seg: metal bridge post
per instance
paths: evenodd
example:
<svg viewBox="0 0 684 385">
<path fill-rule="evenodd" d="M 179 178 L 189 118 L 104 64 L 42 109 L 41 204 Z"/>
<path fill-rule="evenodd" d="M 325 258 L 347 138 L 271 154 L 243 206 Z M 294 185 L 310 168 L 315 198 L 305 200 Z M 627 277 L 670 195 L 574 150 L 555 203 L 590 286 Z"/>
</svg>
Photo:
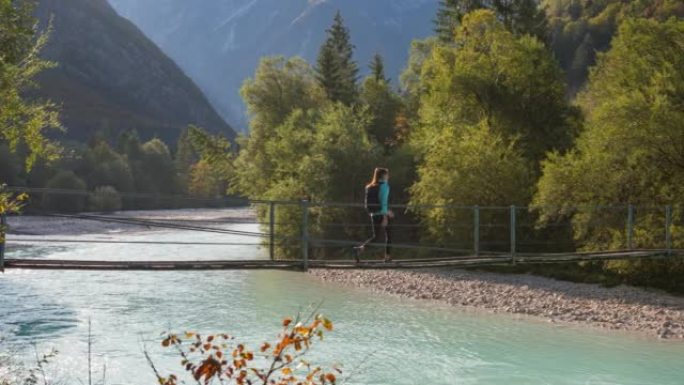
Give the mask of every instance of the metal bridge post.
<svg viewBox="0 0 684 385">
<path fill-rule="evenodd" d="M 302 209 L 303 213 L 302 222 L 302 259 L 303 269 L 305 272 L 308 271 L 308 263 L 309 243 L 308 222 L 309 212 L 309 208 L 310 202 L 307 200 L 303 200 L 301 204 Z"/>
<path fill-rule="evenodd" d="M 274 242 L 275 238 L 275 207 L 274 202 L 270 201 L 269 204 L 269 254 L 270 260 L 274 260 L 275 254 Z"/>
<path fill-rule="evenodd" d="M 515 255 L 516 251 L 516 206 L 511 204 L 510 209 L 510 249 L 512 265 L 516 263 L 516 259 Z"/>
<path fill-rule="evenodd" d="M 631 203 L 628 207 L 627 226 L 627 247 L 629 250 L 633 249 L 633 237 L 634 215 L 634 207 Z"/>
<path fill-rule="evenodd" d="M 475 205 L 473 209 L 473 216 L 474 220 L 473 225 L 473 241 L 474 255 L 479 257 L 480 251 L 480 213 L 479 206 Z"/>
<path fill-rule="evenodd" d="M 671 228 L 672 224 L 672 206 L 668 205 L 665 209 L 665 219 L 666 221 L 665 226 L 666 246 L 667 252 L 667 256 L 671 256 L 672 252 Z"/>
<path fill-rule="evenodd" d="M 6 228 L 7 224 L 6 213 L 2 213 L 0 216 L 0 238 L 2 238 L 0 245 L 0 272 L 4 272 L 4 257 L 6 237 Z"/>
</svg>

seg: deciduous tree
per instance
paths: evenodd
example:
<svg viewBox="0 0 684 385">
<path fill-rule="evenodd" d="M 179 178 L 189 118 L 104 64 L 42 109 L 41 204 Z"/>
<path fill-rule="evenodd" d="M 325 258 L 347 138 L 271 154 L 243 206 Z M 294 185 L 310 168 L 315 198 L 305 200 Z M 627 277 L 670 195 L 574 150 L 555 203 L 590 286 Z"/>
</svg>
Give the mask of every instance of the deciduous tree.
<svg viewBox="0 0 684 385">
<path fill-rule="evenodd" d="M 576 242 L 585 249 L 623 248 L 627 246 L 625 228 L 626 204 L 637 205 L 633 242 L 636 247 L 663 247 L 664 205 L 680 203 L 684 193 L 684 87 L 684 21 L 673 19 L 664 22 L 642 19 L 627 19 L 621 26 L 609 52 L 600 55 L 596 66 L 591 72 L 588 89 L 579 96 L 580 103 L 587 114 L 586 127 L 578 139 L 576 148 L 566 154 L 557 153 L 545 161 L 535 200 L 546 221 L 564 217 L 572 219 Z M 628 281 L 641 284 L 656 283 L 661 287 L 683 289 L 680 284 L 684 266 L 679 261 L 653 261 L 638 263 L 609 263 L 605 266 L 625 275 Z M 684 244 L 683 229 L 675 224 L 671 229 L 674 246 L 681 248 Z M 674 224 L 680 223 L 684 214 L 680 206 L 675 205 L 673 211 Z M 605 205 L 623 204 L 608 210 Z"/>
<path fill-rule="evenodd" d="M 27 91 L 35 86 L 35 76 L 55 64 L 39 58 L 40 51 L 47 42 L 48 34 L 38 32 L 36 21 L 33 16 L 34 2 L 29 0 L 0 0 L 0 143 L 6 143 L 13 152 L 21 145 L 26 146 L 25 168 L 30 169 L 38 158 L 53 160 L 59 156 L 59 148 L 45 136 L 45 130 L 61 127 L 58 118 L 58 110 L 54 104 L 48 101 L 32 100 L 26 96 Z"/>
<path fill-rule="evenodd" d="M 488 10 L 479 10 L 466 15 L 456 37 L 456 46 L 436 44 L 421 65 L 419 84 L 413 86 L 420 94 L 420 122 L 413 135 L 414 141 L 422 152 L 428 152 L 441 130 L 457 130 L 461 127 L 477 124 L 484 119 L 492 129 L 499 130 L 506 137 L 516 137 L 525 157 L 534 165 L 545 156 L 546 151 L 556 149 L 563 150 L 570 146 L 576 131 L 578 115 L 577 111 L 569 106 L 565 98 L 565 86 L 560 68 L 542 42 L 531 36 L 518 37 L 506 29 L 493 12 Z"/>
</svg>

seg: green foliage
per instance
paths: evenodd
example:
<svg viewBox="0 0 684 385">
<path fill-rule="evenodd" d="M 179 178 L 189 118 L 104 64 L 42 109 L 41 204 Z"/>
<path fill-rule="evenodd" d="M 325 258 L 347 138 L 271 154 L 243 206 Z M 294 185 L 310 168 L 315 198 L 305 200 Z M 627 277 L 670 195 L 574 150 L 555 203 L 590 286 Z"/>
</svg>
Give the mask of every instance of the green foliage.
<svg viewBox="0 0 684 385">
<path fill-rule="evenodd" d="M 435 24 L 434 29 L 435 33 L 441 42 L 446 43 L 451 42 L 464 14 L 468 12 L 464 9 L 470 8 L 474 9 L 481 6 L 479 0 L 471 1 L 449 0 L 439 0 L 439 6 L 434 23 Z"/>
<path fill-rule="evenodd" d="M 531 174 L 528 163 L 522 155 L 515 142 L 505 138 L 484 121 L 477 125 L 465 127 L 460 130 L 446 130 L 435 140 L 435 144 L 426 156 L 425 162 L 418 167 L 419 179 L 412 189 L 415 204 L 453 204 L 495 206 L 511 204 L 525 204 L 530 198 Z"/>
<path fill-rule="evenodd" d="M 22 161 L 16 152 L 11 151 L 7 144 L 0 144 L 0 183 L 5 183 L 9 185 L 20 185 L 19 176 L 22 170 Z"/>
<path fill-rule="evenodd" d="M 314 72 L 308 63 L 301 58 L 265 57 L 260 62 L 256 70 L 254 78 L 247 79 L 241 89 L 241 94 L 246 104 L 250 117 L 250 135 L 263 135 L 270 129 L 280 124 L 288 117 L 292 110 L 299 108 L 304 109 L 314 108 L 320 105 L 320 101 L 325 98 L 325 94 L 318 84 Z"/>
<path fill-rule="evenodd" d="M 588 89 L 579 96 L 580 104 L 587 113 L 587 126 L 578 139 L 576 149 L 564 155 L 555 154 L 544 163 L 535 203 L 540 206 L 544 221 L 560 217 L 572 218 L 576 241 L 586 249 L 625 247 L 625 208 L 616 216 L 607 210 L 596 208 L 597 204 L 628 204 L 648 206 L 661 206 L 680 203 L 684 191 L 684 112 L 681 107 L 684 100 L 684 22 L 673 19 L 664 22 L 642 19 L 627 19 L 622 24 L 609 52 L 599 55 L 597 66 L 592 70 Z M 635 242 L 637 247 L 663 247 L 664 214 L 661 209 L 637 212 Z M 630 264 L 616 263 L 605 265 L 631 277 L 642 275 L 647 276 L 664 267 L 661 263 L 644 262 L 635 267 Z M 675 206 L 674 211 L 673 242 L 675 247 L 684 247 L 681 224 L 682 206 Z M 681 264 L 672 263 L 669 267 L 684 275 Z"/>
<path fill-rule="evenodd" d="M 377 82 L 382 82 L 389 83 L 390 79 L 386 77 L 384 66 L 384 60 L 380 54 L 376 53 L 373 57 L 369 66 L 371 73 L 371 77 Z"/>
<path fill-rule="evenodd" d="M 389 146 L 394 142 L 395 132 L 395 122 L 399 113 L 404 105 L 398 95 L 392 90 L 389 82 L 386 78 L 383 71 L 382 57 L 376 56 L 371 65 L 372 74 L 365 79 L 361 86 L 360 99 L 362 104 L 367 106 L 372 119 L 369 129 L 369 133 L 377 142 Z"/>
<path fill-rule="evenodd" d="M 571 144 L 575 129 L 577 112 L 569 107 L 565 99 L 565 90 L 561 72 L 557 64 L 542 42 L 530 36 L 517 37 L 507 30 L 492 11 L 478 10 L 465 16 L 461 27 L 456 36 L 456 46 L 435 44 L 421 64 L 419 83 L 411 86 L 420 94 L 419 126 L 412 136 L 418 151 L 426 153 L 443 130 L 449 130 L 476 124 L 485 119 L 490 127 L 506 137 L 517 137 L 525 157 L 534 165 L 545 156 L 546 152 L 553 149 L 567 149 Z"/>
<path fill-rule="evenodd" d="M 314 71 L 305 61 L 299 58 L 268 57 L 262 59 L 253 79 L 246 80 L 241 90 L 242 95 L 251 116 L 249 137 L 239 139 L 240 151 L 235 163 L 236 174 L 231 183 L 231 190 L 252 198 L 263 198 L 269 183 L 268 178 L 278 166 L 275 161 L 266 156 L 266 144 L 271 141 L 276 129 L 285 122 L 294 110 L 307 111 L 320 108 L 327 103 L 325 93 L 316 80 Z"/>
<path fill-rule="evenodd" d="M 434 21 L 436 35 L 443 44 L 453 42 L 456 33 L 465 15 L 479 9 L 491 9 L 508 30 L 518 35 L 532 35 L 545 42 L 546 36 L 546 17 L 544 9 L 540 7 L 537 0 L 496 0 L 492 1 L 474 0 L 440 0 L 436 17 Z"/>
<path fill-rule="evenodd" d="M 84 210 L 87 196 L 85 193 L 86 189 L 86 183 L 71 171 L 61 171 L 47 182 L 46 188 L 60 190 L 73 190 L 85 192 L 83 195 L 69 194 L 60 194 L 59 192 L 51 193 L 46 193 L 43 197 L 42 205 L 44 209 L 52 211 L 65 212 L 80 212 Z"/>
<path fill-rule="evenodd" d="M 10 193 L 5 191 L 6 186 L 4 184 L 0 184 L 0 215 L 3 215 L 19 213 L 25 204 L 26 200 L 28 199 L 28 195 L 24 194 L 18 194 Z M 5 240 L 5 235 L 9 227 L 5 224 L 0 223 L 0 245 L 4 244 Z"/>
<path fill-rule="evenodd" d="M 117 151 L 121 154 L 125 156 L 129 162 L 141 160 L 142 156 L 141 142 L 139 137 L 137 131 L 133 130 L 125 131 L 119 136 L 117 144 Z"/>
<path fill-rule="evenodd" d="M 371 118 L 366 110 L 348 107 L 340 103 L 326 105 L 319 110 L 307 110 L 297 109 L 265 139 L 259 152 L 253 152 L 249 142 L 256 139 L 250 137 L 235 163 L 235 182 L 230 186 L 234 191 L 252 198 L 283 200 L 296 200 L 307 199 L 315 201 L 347 202 L 361 199 L 361 189 L 365 176 L 369 174 L 379 156 L 379 146 L 369 139 L 367 133 Z M 298 236 L 300 230 L 301 208 L 287 205 L 276 212 L 277 233 L 282 236 Z M 317 223 L 310 230 L 322 238 L 330 234 L 325 224 L 344 220 L 347 216 L 356 214 L 345 211 L 318 209 L 311 212 L 311 223 Z M 274 167 L 255 170 L 253 160 L 267 159 Z M 297 251 L 290 248 L 280 250 L 285 257 Z"/>
<path fill-rule="evenodd" d="M 473 223 L 472 209 L 420 208 L 421 205 L 491 206 L 526 205 L 530 202 L 536 177 L 539 171 L 539 163 L 550 150 L 566 150 L 571 146 L 579 123 L 579 112 L 565 100 L 565 87 L 560 69 L 543 42 L 529 35 L 518 36 L 509 29 L 492 10 L 477 10 L 463 16 L 451 45 L 429 40 L 415 45 L 407 70 L 402 77 L 405 87 L 417 98 L 418 111 L 409 136 L 409 147 L 417 156 L 417 180 L 410 190 L 410 201 L 423 221 L 425 234 L 429 240 L 453 248 L 470 249 L 472 245 L 472 227 L 462 225 Z M 480 214 L 482 223 L 508 223 L 508 210 L 485 210 Z M 507 245 L 507 234 L 499 230 L 484 234 L 490 229 L 482 229 L 481 237 L 495 245 Z"/>
<path fill-rule="evenodd" d="M 407 118 L 412 120 L 417 119 L 421 98 L 426 91 L 422 79 L 423 64 L 432 56 L 432 51 L 438 44 L 438 39 L 432 36 L 422 40 L 416 40 L 412 41 L 410 49 L 408 62 L 400 77 L 400 81 L 401 87 L 404 92 L 404 102 L 407 113 Z"/>
<path fill-rule="evenodd" d="M 223 176 L 219 179 L 227 181 L 231 178 L 232 172 L 233 155 L 230 141 L 221 135 L 211 135 L 202 129 L 194 126 L 190 126 L 188 133 L 194 149 L 200 156 L 200 160 L 205 162 L 207 165 L 211 165 L 213 174 Z"/>
<path fill-rule="evenodd" d="M 589 88 L 580 96 L 580 102 L 587 114 L 586 130 L 578 138 L 576 149 L 564 155 L 555 154 L 544 163 L 544 174 L 539 183 L 539 192 L 535 200 L 541 206 L 567 205 L 548 212 L 550 214 L 571 214 L 569 206 L 588 203 L 603 204 L 623 203 L 640 204 L 676 204 L 684 192 L 681 187 L 684 176 L 684 132 L 682 124 L 684 117 L 681 107 L 684 93 L 684 22 L 673 20 L 661 23 L 647 20 L 629 20 L 623 23 L 610 51 L 600 57 L 596 67 L 592 72 Z M 602 189 L 594 188 L 600 182 Z"/>
<path fill-rule="evenodd" d="M 138 191 L 151 193 L 166 194 L 175 194 L 178 190 L 175 170 L 175 166 L 168 147 L 164 142 L 159 139 L 155 138 L 143 144 L 141 148 L 142 152 L 142 160 L 138 164 L 138 169 L 139 173 L 136 177 L 136 183 Z"/>
<path fill-rule="evenodd" d="M 176 152 L 174 158 L 174 162 L 179 183 L 184 189 L 187 188 L 189 181 L 189 175 L 191 167 L 199 160 L 189 134 L 190 127 L 186 127 L 181 133 L 176 144 Z"/>
<path fill-rule="evenodd" d="M 91 211 L 106 212 L 111 212 L 121 210 L 122 206 L 122 199 L 116 188 L 109 186 L 99 186 L 95 188 L 94 192 L 89 195 L 89 208 Z"/>
<path fill-rule="evenodd" d="M 546 8 L 549 22 L 550 44 L 554 52 L 566 74 L 570 90 L 574 93 L 580 90 L 587 78 L 589 67 L 594 65 L 596 58 L 595 53 L 609 50 L 612 38 L 621 22 L 630 17 L 650 18 L 660 21 L 664 21 L 673 16 L 680 18 L 684 17 L 684 4 L 679 0 L 644 0 L 630 1 L 612 0 L 592 1 L 570 0 L 544 0 L 541 5 Z"/>
<path fill-rule="evenodd" d="M 358 94 L 357 87 L 358 67 L 356 63 L 353 59 L 353 53 L 354 47 L 351 43 L 349 29 L 344 26 L 344 22 L 339 11 L 335 14 L 333 25 L 326 31 L 327 37 L 320 50 L 316 68 L 317 78 L 330 100 L 334 102 L 341 102 L 349 106 L 356 101 Z"/>
<path fill-rule="evenodd" d="M 212 164 L 205 160 L 201 160 L 190 167 L 189 179 L 187 187 L 188 194 L 194 197 L 205 198 L 214 198 L 221 195 L 225 190 L 224 186 L 222 182 L 223 174 L 217 172 L 215 168 Z"/>
<path fill-rule="evenodd" d="M 266 197 L 274 200 L 278 197 L 292 200 L 307 199 L 318 202 L 357 202 L 361 200 L 362 186 L 372 169 L 378 156 L 379 150 L 375 144 L 369 140 L 366 132 L 369 122 L 369 115 L 364 111 L 359 112 L 340 104 L 325 107 L 320 113 L 305 113 L 301 111 L 295 111 L 289 120 L 277 130 L 276 135 L 267 148 L 268 155 L 273 159 L 277 159 L 280 166 L 274 174 L 269 177 L 270 185 L 266 191 Z M 310 231 L 313 238 L 321 238 L 340 237 L 339 230 L 325 226 L 330 223 L 342 223 L 358 219 L 358 215 L 354 211 L 318 207 L 310 211 Z M 297 206 L 277 214 L 290 221 L 288 225 L 277 228 L 278 234 L 289 235 L 299 235 L 302 213 Z M 292 249 L 286 249 L 282 252 L 297 252 Z"/>
<path fill-rule="evenodd" d="M 529 201 L 533 179 L 529 165 L 514 141 L 506 138 L 495 129 L 488 126 L 487 122 L 483 121 L 478 124 L 461 128 L 457 130 L 445 130 L 436 138 L 433 145 L 418 168 L 418 179 L 411 189 L 411 205 L 417 206 L 430 239 L 442 243 L 457 241 L 469 248 L 471 243 L 467 242 L 473 229 L 464 229 L 460 224 L 473 222 L 471 210 L 455 210 L 442 207 L 420 208 L 420 205 L 467 205 L 500 206 L 514 204 L 524 205 Z M 506 232 L 499 232 L 505 240 Z"/>
<path fill-rule="evenodd" d="M 316 112 L 328 103 L 325 92 L 320 86 L 313 69 L 303 59 L 295 58 L 272 57 L 262 59 L 253 79 L 246 80 L 240 91 L 251 115 L 250 128 L 250 135 L 239 139 L 240 151 L 234 162 L 234 174 L 230 184 L 230 191 L 254 199 L 297 200 L 306 198 L 306 187 L 302 181 L 303 177 L 299 169 L 303 164 L 302 159 L 311 148 L 313 121 L 318 117 Z M 299 235 L 299 225 L 301 218 L 301 211 L 296 206 L 285 206 L 276 211 L 276 233 L 283 237 Z M 282 256 L 290 256 L 297 250 L 281 246 L 277 252 Z M 262 207 L 257 213 L 262 220 L 268 214 Z"/>
<path fill-rule="evenodd" d="M 42 71 L 55 65 L 40 58 L 39 53 L 47 42 L 48 34 L 37 33 L 33 16 L 34 2 L 27 0 L 0 0 L 0 143 L 7 143 L 12 151 L 16 151 L 19 145 L 27 146 L 28 153 L 25 159 L 25 168 L 30 169 L 39 158 L 55 160 L 59 153 L 58 148 L 44 136 L 44 130 L 60 127 L 56 105 L 48 101 L 29 100 L 25 95 L 28 90 L 35 87 L 34 78 Z"/>
<path fill-rule="evenodd" d="M 177 171 L 178 162 L 174 162 L 167 146 L 157 138 L 141 144 L 135 132 L 129 132 L 121 137 L 116 151 L 105 141 L 93 141 L 91 146 L 70 143 L 65 146 L 62 157 L 58 161 L 48 164 L 41 160 L 27 173 L 20 172 L 21 156 L 4 151 L 0 145 L 0 160 L 6 155 L 11 162 L 0 167 L 0 175 L 7 170 L 8 176 L 6 180 L 19 185 L 27 185 L 31 187 L 46 187 L 51 179 L 63 171 L 71 171 L 86 184 L 88 192 L 102 186 L 110 186 L 118 192 L 151 194 L 163 196 L 173 195 L 189 191 L 194 164 L 191 164 L 183 175 Z M 209 174 L 194 170 L 195 183 L 206 183 L 212 186 L 213 194 L 199 194 L 205 197 L 213 198 L 226 192 L 226 181 L 230 174 L 232 156 L 230 152 L 220 154 L 226 162 L 213 164 Z M 122 194 L 121 204 L 111 205 L 101 208 L 99 204 L 85 206 L 84 208 L 101 211 L 127 209 L 162 208 L 175 207 L 180 203 L 175 200 L 126 196 Z M 200 129 L 193 128 L 192 131 L 206 136 L 205 141 L 211 144 L 215 153 L 226 149 L 230 150 L 230 146 L 224 138 L 207 134 Z M 196 151 L 192 148 L 191 156 L 197 159 L 215 159 L 206 152 Z M 212 177 L 206 181 L 196 181 L 202 175 Z M 193 147 L 191 137 L 186 136 L 188 146 Z M 38 209 L 42 208 L 38 200 L 33 208 Z M 46 206 L 43 209 L 56 210 L 54 207 Z"/>
<path fill-rule="evenodd" d="M 78 173 L 83 177 L 91 189 L 97 186 L 111 186 L 119 191 L 130 192 L 134 191 L 135 187 L 135 182 L 129 165 L 125 157 L 116 152 L 105 142 L 101 141 L 85 151 L 83 158 L 82 166 Z"/>
</svg>

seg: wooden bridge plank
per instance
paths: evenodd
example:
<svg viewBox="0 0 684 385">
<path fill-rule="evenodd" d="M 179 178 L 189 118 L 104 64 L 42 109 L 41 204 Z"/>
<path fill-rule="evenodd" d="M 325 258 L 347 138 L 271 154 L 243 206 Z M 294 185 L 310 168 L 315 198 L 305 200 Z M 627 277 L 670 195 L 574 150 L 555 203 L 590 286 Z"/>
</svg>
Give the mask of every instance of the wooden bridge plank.
<svg viewBox="0 0 684 385">
<path fill-rule="evenodd" d="M 51 269 L 74 270 L 237 270 L 270 269 L 301 270 L 303 266 L 301 261 L 242 260 L 201 260 L 179 261 L 166 260 L 154 261 L 104 261 L 82 260 L 20 259 L 6 259 L 5 264 L 5 269 Z M 508 264 L 512 262 L 512 255 L 478 255 L 443 258 L 405 260 L 397 260 L 387 263 L 377 260 L 369 260 L 358 263 L 348 260 L 309 260 L 309 266 L 313 268 L 344 269 L 407 269 L 453 267 L 471 267 Z M 585 253 L 529 254 L 516 254 L 516 263 L 562 263 L 595 260 L 630 259 L 662 257 L 667 257 L 667 250 L 637 250 L 627 251 Z M 676 250 L 668 257 L 679 257 L 684 256 L 684 250 Z"/>
</svg>

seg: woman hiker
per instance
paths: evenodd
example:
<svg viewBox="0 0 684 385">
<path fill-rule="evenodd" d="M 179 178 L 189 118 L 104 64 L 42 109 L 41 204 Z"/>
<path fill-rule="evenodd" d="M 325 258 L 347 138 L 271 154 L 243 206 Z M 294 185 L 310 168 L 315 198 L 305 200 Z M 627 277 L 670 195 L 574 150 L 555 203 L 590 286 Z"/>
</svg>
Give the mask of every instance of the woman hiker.
<svg viewBox="0 0 684 385">
<path fill-rule="evenodd" d="M 387 262 L 391 261 L 391 241 L 390 222 L 394 215 L 392 211 L 388 208 L 390 191 L 389 182 L 389 170 L 385 168 L 375 168 L 372 179 L 365 187 L 365 207 L 370 217 L 372 234 L 370 238 L 360 245 L 353 248 L 355 260 L 360 263 L 360 256 L 368 245 L 377 245 L 384 241 L 384 261 Z"/>
</svg>

